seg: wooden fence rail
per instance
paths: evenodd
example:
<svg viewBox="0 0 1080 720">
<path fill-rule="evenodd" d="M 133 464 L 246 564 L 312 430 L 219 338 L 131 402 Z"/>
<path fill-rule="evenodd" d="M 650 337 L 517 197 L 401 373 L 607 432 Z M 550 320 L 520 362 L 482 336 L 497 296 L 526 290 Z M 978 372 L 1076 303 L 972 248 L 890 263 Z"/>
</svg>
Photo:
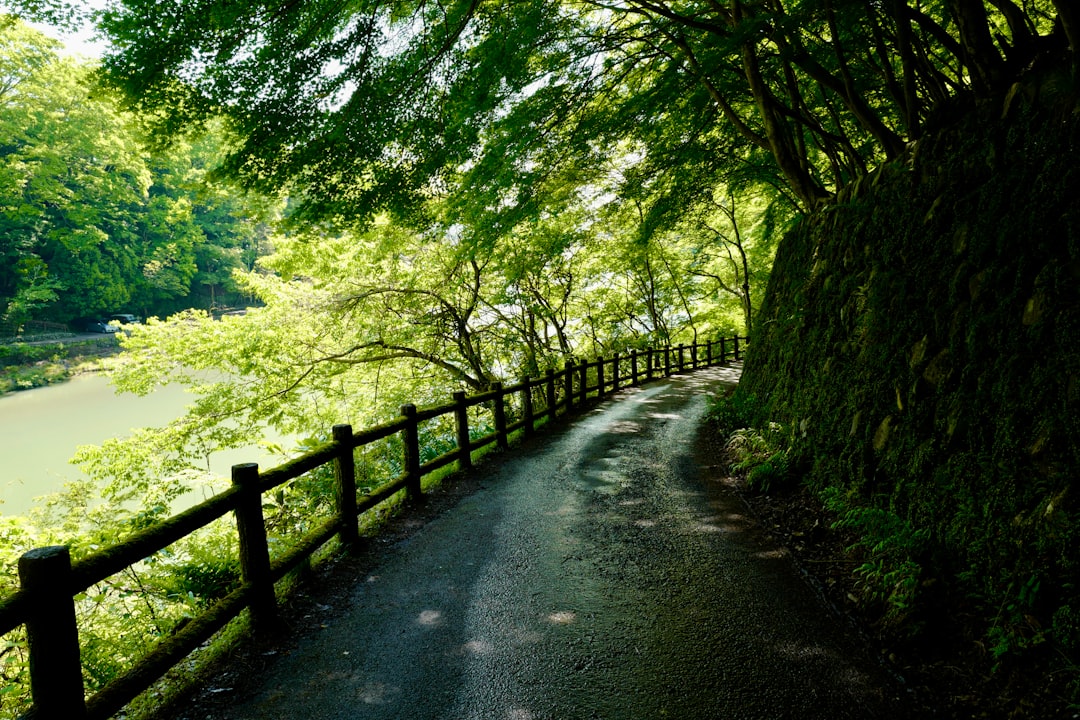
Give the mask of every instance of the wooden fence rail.
<svg viewBox="0 0 1080 720">
<path fill-rule="evenodd" d="M 232 466 L 232 487 L 210 499 L 135 534 L 123 542 L 72 562 L 67 546 L 42 547 L 25 553 L 18 562 L 20 589 L 0 601 L 0 635 L 26 627 L 32 703 L 22 720 L 107 720 L 246 609 L 253 633 L 264 633 L 275 625 L 277 610 L 275 583 L 303 564 L 334 535 L 347 545 L 357 541 L 359 517 L 402 491 L 411 502 L 422 499 L 422 477 L 454 462 L 462 469 L 472 467 L 474 452 L 491 443 L 506 449 L 511 433 L 533 434 L 538 420 L 569 416 L 593 398 L 679 371 L 740 360 L 739 336 L 706 343 L 631 352 L 589 362 L 568 359 L 562 370 L 548 369 L 541 378 L 525 378 L 508 388 L 497 382 L 490 391 L 472 396 L 457 391 L 451 404 L 421 409 L 405 404 L 396 420 L 355 433 L 349 425 L 334 425 L 330 443 L 269 470 L 261 471 L 255 463 Z M 75 597 L 111 576 L 137 564 L 231 512 L 238 528 L 241 584 L 160 643 L 125 673 L 86 699 L 80 662 Z M 262 505 L 262 495 L 323 465 L 334 466 L 336 510 L 333 516 L 308 532 L 279 557 L 271 557 Z M 357 494 L 354 450 L 399 433 L 403 449 L 403 474 L 364 494 Z M 457 448 L 422 464 L 419 425 L 445 415 L 453 415 Z M 483 404 L 491 405 L 495 432 L 476 438 L 470 436 L 468 409 Z"/>
</svg>

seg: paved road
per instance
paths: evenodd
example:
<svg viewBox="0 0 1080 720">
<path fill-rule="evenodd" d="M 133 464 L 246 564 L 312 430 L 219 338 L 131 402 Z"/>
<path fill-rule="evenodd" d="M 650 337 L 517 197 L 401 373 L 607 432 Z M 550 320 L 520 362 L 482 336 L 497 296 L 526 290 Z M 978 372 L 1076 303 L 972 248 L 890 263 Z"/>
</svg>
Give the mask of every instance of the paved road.
<svg viewBox="0 0 1080 720">
<path fill-rule="evenodd" d="M 379 567 L 358 581 L 347 608 L 279 660 L 252 690 L 219 716 L 229 720 L 460 719 L 465 720 L 694 719 L 798 720 L 905 717 L 893 686 L 798 577 L 786 558 L 753 530 L 736 498 L 704 474 L 693 444 L 705 406 L 704 394 L 738 379 L 734 368 L 713 368 L 618 394 L 551 437 L 529 444 L 513 462 L 500 463 L 481 488 L 391 550 Z"/>
</svg>

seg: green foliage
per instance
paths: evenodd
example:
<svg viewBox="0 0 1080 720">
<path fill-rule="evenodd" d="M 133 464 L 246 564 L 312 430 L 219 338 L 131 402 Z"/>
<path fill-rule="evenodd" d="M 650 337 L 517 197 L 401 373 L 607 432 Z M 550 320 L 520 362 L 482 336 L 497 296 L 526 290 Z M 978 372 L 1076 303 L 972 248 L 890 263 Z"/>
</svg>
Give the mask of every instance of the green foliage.
<svg viewBox="0 0 1080 720">
<path fill-rule="evenodd" d="M 860 546 L 867 595 L 888 606 L 898 598 L 897 623 L 929 582 L 938 598 L 960 604 L 977 616 L 971 629 L 1005 664 L 1019 658 L 1059 656 L 1065 665 L 1075 665 L 1077 648 L 1071 626 L 1077 604 L 1080 570 L 1074 548 L 1079 533 L 1072 481 L 1080 461 L 1077 442 L 1077 288 L 1072 270 L 1078 256 L 1076 209 L 1080 128 L 1070 99 L 1061 107 L 1030 102 L 1044 78 L 1036 76 L 1022 86 L 1006 119 L 988 109 L 966 115 L 960 126 L 921 144 L 916 163 L 885 165 L 866 181 L 845 191 L 845 203 L 808 219 L 783 242 L 752 339 L 740 390 L 766 399 L 766 414 L 795 429 L 799 447 L 812 461 L 808 483 L 815 489 L 831 488 L 854 507 L 876 508 L 869 515 L 846 517 L 849 529 L 880 526 L 897 538 L 893 544 Z"/>
<path fill-rule="evenodd" d="M 0 14 L 0 24 L 7 22 L 17 17 L 28 22 L 38 22 L 65 29 L 74 29 L 89 19 L 92 9 L 79 2 L 73 2 L 69 0 L 5 0 L 0 10 L 13 13 L 10 17 Z"/>
<path fill-rule="evenodd" d="M 746 479 L 747 487 L 754 491 L 766 493 L 795 485 L 800 479 L 796 470 L 797 465 L 793 461 L 789 451 L 786 450 L 772 453 L 761 462 L 749 468 Z"/>
<path fill-rule="evenodd" d="M 788 487 L 798 482 L 797 466 L 781 427 L 771 422 L 765 429 L 743 428 L 732 432 L 727 442 L 726 449 L 734 458 L 731 468 L 736 472 L 745 473 L 746 488 L 754 492 L 768 493 Z"/>
<path fill-rule="evenodd" d="M 117 352 L 115 338 L 107 337 L 100 340 L 62 344 L 33 345 L 25 343 L 16 343 L 9 345 L 0 345 L 0 394 L 39 387 L 65 381 L 73 374 L 99 368 L 102 357 Z"/>
<path fill-rule="evenodd" d="M 852 531 L 858 538 L 847 550 L 854 555 L 859 563 L 854 572 L 860 577 L 860 587 L 865 599 L 885 607 L 885 622 L 902 625 L 919 602 L 919 590 L 924 574 L 921 560 L 928 548 L 930 533 L 927 529 L 917 529 L 894 513 L 880 508 L 857 504 L 837 488 L 828 488 L 821 492 L 824 507 L 838 517 L 832 527 Z M 917 628 L 909 627 L 907 631 L 913 634 Z"/>
<path fill-rule="evenodd" d="M 737 390 L 720 395 L 709 396 L 706 414 L 706 418 L 712 423 L 719 435 L 726 436 L 738 430 L 757 426 L 760 422 L 761 416 L 761 404 L 754 395 Z"/>
<path fill-rule="evenodd" d="M 228 518 L 193 534 L 151 559 L 148 565 L 154 569 L 153 582 L 165 598 L 182 602 L 184 606 L 195 605 L 202 607 L 216 601 L 239 586 L 240 575 L 235 525 Z"/>
<path fill-rule="evenodd" d="M 303 3 L 269 10 L 260 2 L 191 1 L 162 19 L 153 0 L 122 0 L 104 14 L 102 25 L 117 49 L 105 60 L 106 77 L 138 108 L 148 110 L 162 134 L 177 134 L 226 112 L 239 137 L 223 169 L 257 190 L 297 189 L 299 218 L 370 218 L 387 211 L 399 219 L 421 219 L 432 192 L 453 196 L 455 220 L 489 230 L 493 239 L 528 218 L 540 218 L 568 195 L 564 186 L 593 189 L 614 178 L 623 197 L 648 200 L 640 209 L 648 224 L 661 221 L 676 207 L 693 208 L 719 186 L 769 185 L 810 208 L 876 164 L 896 156 L 946 116 L 950 101 L 974 96 L 983 99 L 1010 86 L 1055 39 L 1055 22 L 1072 38 L 1076 18 L 1053 3 L 931 3 L 913 13 L 905 3 L 831 3 L 809 0 L 755 7 L 717 3 L 611 3 L 522 0 L 506 5 L 469 2 Z M 628 160 L 612 165 L 613 150 Z"/>
<path fill-rule="evenodd" d="M 276 538 L 277 543 L 301 537 L 321 521 L 329 517 L 336 510 L 334 469 L 332 465 L 323 465 L 279 487 L 271 494 L 264 496 L 263 507 L 268 533 Z M 313 450 L 326 442 L 326 438 L 307 438 L 297 443 L 296 452 L 301 453 Z M 361 468 L 359 476 L 364 478 L 366 468 Z M 362 491 L 368 485 L 361 483 L 358 489 Z"/>
<path fill-rule="evenodd" d="M 720 437 L 726 438 L 725 450 L 733 459 L 731 470 L 745 474 L 746 488 L 753 492 L 767 493 L 791 487 L 799 482 L 801 468 L 789 434 L 782 425 L 762 420 L 763 406 L 757 398 L 737 388 L 723 395 L 714 396 L 709 399 L 706 417 Z"/>
<path fill-rule="evenodd" d="M 0 370 L 0 395 L 11 392 L 41 387 L 64 381 L 70 376 L 64 365 L 57 363 L 46 363 L 27 368 L 23 367 L 7 367 Z"/>
<path fill-rule="evenodd" d="M 152 155 L 145 151 L 143 134 L 134 118 L 119 109 L 114 95 L 95 85 L 92 68 L 58 56 L 54 42 L 16 20 L 5 17 L 0 36 L 0 150 L 0 322 L 17 327 L 32 317 L 61 321 L 128 310 L 143 316 L 174 311 L 191 303 L 236 299 L 228 274 L 265 249 L 265 223 L 277 210 L 265 200 L 243 197 L 207 183 L 209 167 L 222 151 L 221 130 Z"/>
<path fill-rule="evenodd" d="M 1066 605 L 1055 614 L 1052 626 L 1045 629 L 1036 617 L 1041 581 L 1038 576 L 1030 576 L 1026 581 L 1012 584 L 1007 588 L 1004 601 L 993 624 L 988 631 L 989 649 L 995 660 L 1014 657 L 1020 653 L 1042 645 L 1055 633 L 1062 639 L 1071 640 L 1073 610 Z"/>
<path fill-rule="evenodd" d="M 63 346 L 47 345 L 31 345 L 24 343 L 15 343 L 10 345 L 0 345 L 0 367 L 6 368 L 12 366 L 29 364 L 42 360 L 53 358 L 66 351 Z"/>
</svg>

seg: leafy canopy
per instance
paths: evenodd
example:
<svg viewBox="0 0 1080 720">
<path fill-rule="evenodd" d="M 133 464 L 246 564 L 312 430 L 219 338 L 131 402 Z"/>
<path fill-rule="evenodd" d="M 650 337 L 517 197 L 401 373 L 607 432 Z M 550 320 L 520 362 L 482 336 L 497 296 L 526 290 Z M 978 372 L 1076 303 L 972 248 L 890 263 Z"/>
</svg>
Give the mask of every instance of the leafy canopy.
<svg viewBox="0 0 1080 720">
<path fill-rule="evenodd" d="M 471 0 L 441 2 L 366 0 L 195 0 L 164 5 L 156 0 L 119 0 L 101 23 L 117 48 L 105 61 L 106 75 L 136 106 L 157 112 L 159 129 L 169 134 L 224 113 L 241 141 L 226 163 L 227 171 L 256 189 L 286 189 L 303 199 L 300 216 L 364 218 L 381 211 L 414 218 L 431 196 L 453 195 L 460 213 L 484 218 L 494 234 L 548 206 L 548 180 L 572 171 L 584 185 L 602 174 L 611 149 L 632 141 L 642 154 L 642 176 L 628 190 L 665 178 L 690 200 L 743 173 L 784 188 L 805 208 L 829 199 L 838 187 L 885 159 L 894 157 L 946 115 L 949 103 L 989 97 L 1004 90 L 1039 58 L 1074 59 L 1078 9 L 1068 0 L 934 0 L 926 2 L 843 0 L 521 0 L 511 3 Z"/>
</svg>

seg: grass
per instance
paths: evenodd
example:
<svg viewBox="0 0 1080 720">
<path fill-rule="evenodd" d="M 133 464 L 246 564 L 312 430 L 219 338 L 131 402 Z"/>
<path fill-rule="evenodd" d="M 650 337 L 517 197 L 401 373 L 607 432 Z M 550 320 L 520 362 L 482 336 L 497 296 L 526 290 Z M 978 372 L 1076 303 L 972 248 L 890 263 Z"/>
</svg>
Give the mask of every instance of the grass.
<svg viewBox="0 0 1080 720">
<path fill-rule="evenodd" d="M 20 343 L 0 346 L 0 395 L 64 382 L 74 376 L 87 372 L 98 371 L 102 358 L 117 354 L 119 348 L 114 337 L 110 335 L 101 338 L 70 343 L 54 343 L 43 345 Z"/>
</svg>

